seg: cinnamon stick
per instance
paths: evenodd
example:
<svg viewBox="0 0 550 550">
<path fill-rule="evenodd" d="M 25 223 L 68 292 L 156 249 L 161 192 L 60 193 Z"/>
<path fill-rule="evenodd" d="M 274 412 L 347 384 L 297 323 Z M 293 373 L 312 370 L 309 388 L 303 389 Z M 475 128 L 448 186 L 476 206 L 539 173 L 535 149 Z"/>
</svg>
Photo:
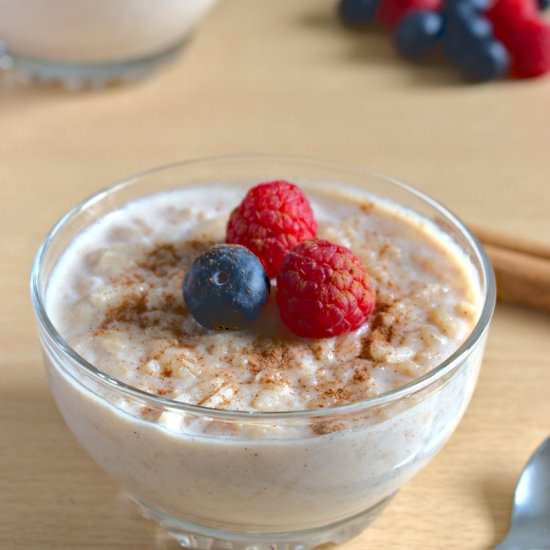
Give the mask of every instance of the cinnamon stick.
<svg viewBox="0 0 550 550">
<path fill-rule="evenodd" d="M 528 306 L 550 312 L 550 247 L 541 243 L 532 243 L 528 241 L 477 228 L 474 230 L 477 236 L 482 243 L 493 265 L 497 280 L 497 295 L 500 301 Z"/>
<path fill-rule="evenodd" d="M 479 227 L 475 226 L 471 226 L 473 232 L 484 245 L 490 245 L 526 254 L 530 256 L 534 256 L 550 260 L 550 244 L 545 244 L 524 239 Z"/>
</svg>

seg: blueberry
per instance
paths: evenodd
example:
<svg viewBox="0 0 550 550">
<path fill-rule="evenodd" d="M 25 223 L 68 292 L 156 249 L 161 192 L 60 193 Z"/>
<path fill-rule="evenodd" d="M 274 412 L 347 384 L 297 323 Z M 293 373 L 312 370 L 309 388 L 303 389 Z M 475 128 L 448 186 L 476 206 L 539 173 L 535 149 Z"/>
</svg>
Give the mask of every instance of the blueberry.
<svg viewBox="0 0 550 550">
<path fill-rule="evenodd" d="M 469 58 L 476 57 L 476 52 L 483 49 L 485 45 L 493 40 L 492 28 L 489 22 L 480 15 L 474 15 L 466 19 L 452 18 L 448 18 L 446 22 L 446 31 L 443 40 L 443 51 L 447 58 L 452 62 L 460 66 L 469 63 Z"/>
<path fill-rule="evenodd" d="M 458 21 L 463 21 L 475 16 L 478 15 L 478 11 L 470 2 L 466 1 L 457 1 L 455 2 L 450 2 L 445 5 L 442 11 L 447 21 L 451 23 Z"/>
<path fill-rule="evenodd" d="M 464 51 L 463 42 L 458 35 L 451 31 L 447 31 L 447 32 L 442 42 L 443 44 L 443 51 L 445 56 L 451 63 L 456 64 L 460 63 L 464 56 Z"/>
<path fill-rule="evenodd" d="M 544 11 L 545 10 L 550 6 L 550 0 L 538 0 L 538 6 L 540 11 Z"/>
<path fill-rule="evenodd" d="M 454 11 L 446 12 L 447 35 L 451 40 L 468 41 L 484 41 L 493 37 L 493 28 L 491 22 L 487 19 L 473 10 L 466 4 L 462 4 L 462 6 Z"/>
<path fill-rule="evenodd" d="M 441 36 L 443 28 L 443 20 L 440 14 L 431 11 L 423 10 L 415 10 L 408 13 L 401 21 L 395 33 L 394 38 L 398 52 L 404 57 L 411 59 L 416 59 L 421 57 L 428 53 L 434 46 Z"/>
<path fill-rule="evenodd" d="M 227 330 L 244 328 L 259 315 L 269 296 L 270 284 L 260 260 L 245 247 L 238 245 L 218 245 L 197 257 L 184 277 L 183 294 L 186 305 L 197 322 L 207 329 Z"/>
<path fill-rule="evenodd" d="M 340 0 L 338 7 L 338 16 L 343 23 L 349 25 L 363 25 L 370 22 L 373 19 L 381 0 Z"/>
<path fill-rule="evenodd" d="M 465 5 L 469 6 L 472 10 L 479 12 L 485 11 L 489 8 L 490 0 L 447 0 L 444 4 L 444 11 L 453 11 L 460 8 L 461 6 Z"/>
<path fill-rule="evenodd" d="M 454 0 L 445 7 L 446 31 L 443 40 L 443 49 L 446 57 L 458 67 L 466 78 L 473 81 L 483 81 L 496 79 L 502 76 L 507 72 L 509 65 L 509 55 L 504 46 L 494 38 L 492 24 L 475 9 L 469 0 Z"/>
<path fill-rule="evenodd" d="M 510 61 L 508 51 L 498 40 L 492 39 L 484 43 L 478 44 L 464 51 L 462 56 L 456 63 L 463 74 L 468 80 L 481 82 L 482 81 L 494 80 L 502 77 L 507 73 Z"/>
<path fill-rule="evenodd" d="M 465 35 L 466 39 L 477 40 L 484 40 L 492 37 L 493 29 L 491 22 L 483 16 L 476 16 L 464 21 L 464 25 L 461 29 Z"/>
</svg>

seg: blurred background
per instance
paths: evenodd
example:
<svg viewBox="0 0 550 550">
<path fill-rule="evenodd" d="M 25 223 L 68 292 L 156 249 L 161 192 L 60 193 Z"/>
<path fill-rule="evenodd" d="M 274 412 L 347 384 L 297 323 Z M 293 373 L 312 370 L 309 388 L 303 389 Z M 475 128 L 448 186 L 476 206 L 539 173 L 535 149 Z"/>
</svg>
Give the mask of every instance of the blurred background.
<svg viewBox="0 0 550 550">
<path fill-rule="evenodd" d="M 185 5 L 192 17 L 204 16 L 188 41 L 163 46 L 162 66 L 149 79 L 86 90 L 69 78 L 63 85 L 32 82 L 22 54 L 19 77 L 13 74 L 13 59 L 4 58 L 0 84 L 0 192 L 3 270 L 1 283 L 0 354 L 3 382 L 0 386 L 0 423 L 6 446 L 0 444 L 0 548 L 114 548 L 177 548 L 151 525 L 141 519 L 65 430 L 46 388 L 27 291 L 32 256 L 52 224 L 77 201 L 120 178 L 166 163 L 203 156 L 236 153 L 298 154 L 368 166 L 409 183 L 434 196 L 469 223 L 546 243 L 550 242 L 550 100 L 550 78 L 500 80 L 488 83 L 468 83 L 445 62 L 409 63 L 398 56 L 387 31 L 379 27 L 349 30 L 338 21 L 334 0 L 280 0 L 262 3 L 251 0 L 222 0 L 211 6 L 197 0 Z M 351 549 L 483 549 L 499 541 L 507 529 L 514 482 L 525 460 L 546 434 L 550 421 L 550 320 L 546 314 L 509 306 L 498 306 L 479 388 L 463 423 L 443 453 L 407 487 L 367 534 L 344 547 Z M 26 0 L 0 0 L 0 39 L 22 40 L 26 13 L 14 15 Z M 148 33 L 160 21 L 158 12 L 166 2 L 144 4 L 135 0 Z M 37 41 L 29 46 L 44 52 L 44 35 L 34 28 Z M 125 33 L 137 30 L 119 13 Z M 78 34 L 62 17 L 55 22 Z M 145 38 L 155 44 L 155 36 L 145 33 Z"/>
</svg>

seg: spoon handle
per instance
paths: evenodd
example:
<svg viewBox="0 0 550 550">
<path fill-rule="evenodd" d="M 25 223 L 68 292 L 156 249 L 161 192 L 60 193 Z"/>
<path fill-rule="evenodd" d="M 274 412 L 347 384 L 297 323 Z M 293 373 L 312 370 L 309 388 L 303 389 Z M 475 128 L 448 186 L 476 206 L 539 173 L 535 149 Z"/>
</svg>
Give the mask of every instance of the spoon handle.
<svg viewBox="0 0 550 550">
<path fill-rule="evenodd" d="M 528 543 L 518 543 L 504 539 L 501 543 L 494 547 L 493 550 L 545 550 L 550 547 L 546 546 L 544 547 L 540 546 L 534 546 Z"/>
<path fill-rule="evenodd" d="M 505 540 L 493 548 L 493 550 L 527 550 L 527 549 L 517 545 L 518 544 L 508 542 Z M 529 550 L 531 550 L 530 547 Z"/>
</svg>

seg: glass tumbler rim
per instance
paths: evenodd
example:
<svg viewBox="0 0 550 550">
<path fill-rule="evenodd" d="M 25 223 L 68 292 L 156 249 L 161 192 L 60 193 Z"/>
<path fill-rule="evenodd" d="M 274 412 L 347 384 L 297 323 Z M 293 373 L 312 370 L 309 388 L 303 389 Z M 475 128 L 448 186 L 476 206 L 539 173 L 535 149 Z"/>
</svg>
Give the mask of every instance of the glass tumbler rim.
<svg viewBox="0 0 550 550">
<path fill-rule="evenodd" d="M 458 217 L 435 199 L 411 186 L 391 177 L 366 167 L 329 161 L 322 161 L 309 157 L 289 155 L 222 155 L 192 159 L 164 165 L 127 177 L 107 186 L 84 199 L 72 208 L 55 223 L 38 249 L 33 262 L 30 280 L 30 289 L 33 309 L 39 325 L 54 345 L 83 371 L 97 382 L 115 391 L 146 402 L 151 406 L 203 416 L 230 419 L 262 419 L 267 420 L 335 416 L 360 412 L 369 408 L 382 406 L 409 396 L 429 386 L 460 366 L 464 357 L 468 356 L 481 339 L 490 323 L 496 302 L 496 286 L 494 274 L 490 261 L 478 240 Z M 102 371 L 75 351 L 55 328 L 46 310 L 44 294 L 41 283 L 42 270 L 47 252 L 58 234 L 68 222 L 78 214 L 99 202 L 108 195 L 132 184 L 146 177 L 191 165 L 221 162 L 255 162 L 271 162 L 275 161 L 296 163 L 345 172 L 352 175 L 364 175 L 378 178 L 412 195 L 434 209 L 462 235 L 477 258 L 481 267 L 482 306 L 477 322 L 463 343 L 446 359 L 423 375 L 404 385 L 367 399 L 324 408 L 286 411 L 240 411 L 214 408 L 191 404 L 156 395 L 134 387 Z"/>
</svg>

